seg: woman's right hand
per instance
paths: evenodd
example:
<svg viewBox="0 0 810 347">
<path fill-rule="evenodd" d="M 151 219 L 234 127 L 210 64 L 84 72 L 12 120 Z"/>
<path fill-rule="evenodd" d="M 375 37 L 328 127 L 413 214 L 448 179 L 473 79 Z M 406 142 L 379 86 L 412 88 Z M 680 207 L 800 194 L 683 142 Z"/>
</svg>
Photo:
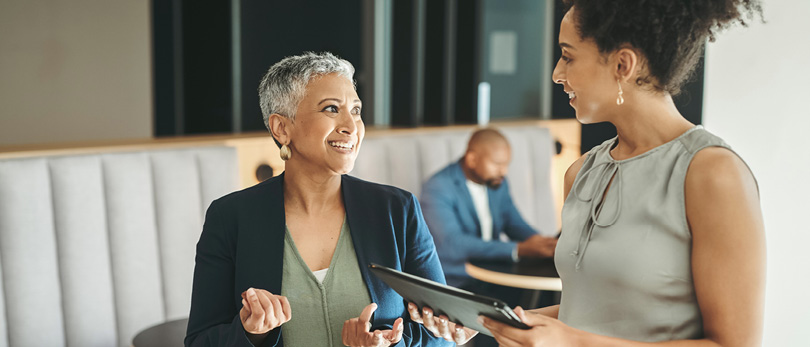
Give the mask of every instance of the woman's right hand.
<svg viewBox="0 0 810 347">
<path fill-rule="evenodd" d="M 243 306 L 239 314 L 244 329 L 247 333 L 255 335 L 263 335 L 287 322 L 291 319 L 291 310 L 290 305 L 286 297 L 272 294 L 266 290 L 250 288 L 242 294 L 242 302 Z"/>
<path fill-rule="evenodd" d="M 454 342 L 459 345 L 466 343 L 479 333 L 478 331 L 464 327 L 462 325 L 451 322 L 446 316 L 442 315 L 438 317 L 434 316 L 432 309 L 428 307 L 423 307 L 421 314 L 416 304 L 409 302 L 407 308 L 412 321 L 422 324 L 437 337 L 442 338 L 448 341 Z"/>
</svg>

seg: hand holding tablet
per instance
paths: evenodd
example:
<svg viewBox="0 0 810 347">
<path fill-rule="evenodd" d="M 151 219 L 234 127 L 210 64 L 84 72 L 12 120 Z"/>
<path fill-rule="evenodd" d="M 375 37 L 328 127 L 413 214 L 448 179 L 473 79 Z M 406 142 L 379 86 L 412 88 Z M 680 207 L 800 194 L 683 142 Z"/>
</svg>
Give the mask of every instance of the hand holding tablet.
<svg viewBox="0 0 810 347">
<path fill-rule="evenodd" d="M 408 303 L 408 310 L 412 320 L 423 325 L 434 334 L 434 336 L 443 338 L 448 341 L 454 342 L 459 345 L 466 343 L 479 333 L 477 331 L 449 321 L 446 316 L 442 315 L 438 317 L 434 316 L 432 309 L 428 307 L 424 307 L 420 310 L 415 303 Z"/>
<path fill-rule="evenodd" d="M 409 303 L 413 303 L 416 307 L 429 308 L 420 314 L 418 310 L 414 313 L 409 304 L 409 311 L 413 320 L 419 322 L 419 319 L 430 330 L 442 337 L 447 333 L 454 334 L 454 326 L 444 322 L 456 322 L 487 335 L 492 336 L 491 332 L 480 323 L 478 317 L 485 316 L 516 328 L 523 329 L 529 329 L 505 303 L 500 300 L 479 295 L 396 270 L 371 263 L 370 270 L 399 294 Z M 473 330 L 465 330 L 465 335 L 474 335 Z"/>
</svg>

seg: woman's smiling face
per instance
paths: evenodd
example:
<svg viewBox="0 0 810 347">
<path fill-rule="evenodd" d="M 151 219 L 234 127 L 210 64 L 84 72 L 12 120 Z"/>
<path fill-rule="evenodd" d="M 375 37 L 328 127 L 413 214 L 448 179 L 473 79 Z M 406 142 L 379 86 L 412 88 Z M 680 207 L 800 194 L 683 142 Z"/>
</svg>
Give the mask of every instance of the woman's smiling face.
<svg viewBox="0 0 810 347">
<path fill-rule="evenodd" d="M 306 87 L 306 94 L 299 104 L 290 133 L 290 147 L 293 152 L 291 160 L 303 160 L 308 166 L 321 167 L 335 174 L 346 174 L 352 170 L 364 136 L 365 129 L 361 114 L 362 104 L 350 80 L 335 73 L 313 77 Z"/>
<path fill-rule="evenodd" d="M 552 76 L 554 82 L 562 85 L 565 92 L 569 94 L 570 105 L 575 109 L 577 119 L 584 124 L 595 123 L 608 120 L 611 114 L 616 111 L 616 99 L 618 95 L 618 86 L 615 71 L 606 56 L 600 53 L 596 43 L 591 39 L 582 39 L 576 28 L 574 12 L 576 8 L 571 8 L 562 20 L 560 29 L 559 44 L 562 51 L 562 55 L 555 68 Z"/>
</svg>

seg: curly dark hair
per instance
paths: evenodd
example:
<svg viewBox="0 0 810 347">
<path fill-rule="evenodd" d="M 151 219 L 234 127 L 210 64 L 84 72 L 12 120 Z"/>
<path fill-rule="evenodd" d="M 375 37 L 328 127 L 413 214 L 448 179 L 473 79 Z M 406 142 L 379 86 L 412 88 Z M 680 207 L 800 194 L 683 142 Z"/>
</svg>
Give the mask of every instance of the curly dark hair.
<svg viewBox="0 0 810 347">
<path fill-rule="evenodd" d="M 758 0 L 563 0 L 566 12 L 574 8 L 574 21 L 580 37 L 593 39 L 602 55 L 629 45 L 638 50 L 646 58 L 645 62 L 648 74 L 637 79 L 636 85 L 650 84 L 657 91 L 678 95 L 682 84 L 690 78 L 703 52 L 706 40 L 714 41 L 716 32 L 737 24 L 744 26 L 757 15 L 762 19 L 762 7 Z"/>
</svg>

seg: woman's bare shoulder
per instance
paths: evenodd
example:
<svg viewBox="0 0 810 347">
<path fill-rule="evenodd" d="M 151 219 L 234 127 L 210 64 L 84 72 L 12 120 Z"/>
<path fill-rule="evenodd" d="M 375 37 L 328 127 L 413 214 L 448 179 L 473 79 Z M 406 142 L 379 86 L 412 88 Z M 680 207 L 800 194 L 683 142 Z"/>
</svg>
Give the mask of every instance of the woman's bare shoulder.
<svg viewBox="0 0 810 347">
<path fill-rule="evenodd" d="M 687 192 L 698 190 L 708 193 L 728 193 L 729 190 L 736 191 L 757 191 L 756 182 L 750 170 L 743 160 L 735 153 L 727 148 L 719 147 L 708 147 L 697 152 L 693 158 L 687 171 L 685 184 Z"/>
<path fill-rule="evenodd" d="M 752 173 L 743 160 L 735 153 L 728 149 L 720 147 L 708 147 L 696 153 L 687 170 L 685 181 L 685 201 L 687 218 L 693 235 L 704 230 L 714 232 L 733 221 L 737 222 L 745 221 L 750 225 L 761 225 L 761 213 L 759 203 L 759 194 L 756 182 Z"/>
</svg>

